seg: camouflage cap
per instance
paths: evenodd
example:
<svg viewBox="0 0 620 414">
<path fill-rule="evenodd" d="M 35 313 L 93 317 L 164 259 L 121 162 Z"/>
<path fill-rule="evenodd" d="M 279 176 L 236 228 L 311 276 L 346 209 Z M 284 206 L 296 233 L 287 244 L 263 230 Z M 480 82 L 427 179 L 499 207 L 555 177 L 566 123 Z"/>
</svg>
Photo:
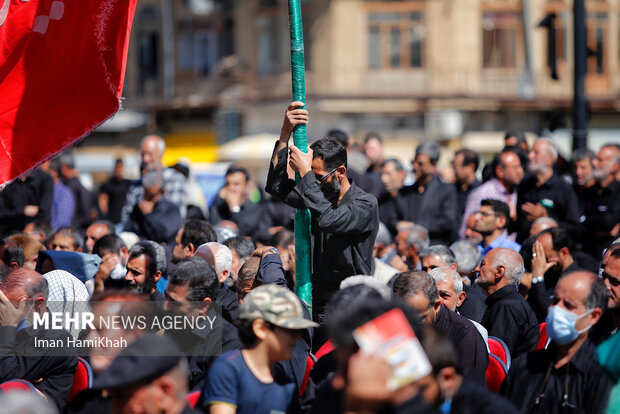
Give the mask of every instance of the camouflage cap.
<svg viewBox="0 0 620 414">
<path fill-rule="evenodd" d="M 254 320 L 260 318 L 277 326 L 288 329 L 302 329 L 319 326 L 316 323 L 304 318 L 302 304 L 295 294 L 288 289 L 274 284 L 258 286 L 250 292 L 245 298 L 239 308 L 239 319 L 250 320 Z"/>
</svg>

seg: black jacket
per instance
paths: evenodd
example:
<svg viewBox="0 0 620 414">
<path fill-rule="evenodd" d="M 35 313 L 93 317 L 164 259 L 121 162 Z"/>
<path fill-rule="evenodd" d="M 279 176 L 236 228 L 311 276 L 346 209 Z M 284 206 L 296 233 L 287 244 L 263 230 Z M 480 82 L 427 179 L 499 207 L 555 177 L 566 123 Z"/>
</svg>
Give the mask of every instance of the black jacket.
<svg viewBox="0 0 620 414">
<path fill-rule="evenodd" d="M 144 215 L 137 204 L 131 213 L 128 222 L 124 223 L 126 231 L 131 231 L 146 239 L 161 243 L 172 243 L 178 230 L 181 226 L 181 217 L 177 206 L 166 199 L 162 197 L 156 202 L 152 212 L 148 214 Z"/>
<path fill-rule="evenodd" d="M 351 187 L 335 207 L 325 198 L 313 173 L 308 173 L 296 184 L 294 180 L 289 179 L 287 173 L 287 147 L 278 152 L 276 165 L 270 164 L 266 187 L 267 192 L 296 208 L 302 209 L 309 208 L 311 215 L 311 229 L 313 237 L 312 277 L 314 313 L 321 314 L 325 305 L 332 293 L 338 290 L 341 281 L 348 276 L 359 274 L 370 275 L 373 249 L 379 221 L 378 206 L 376 198 L 360 189 L 351 181 Z"/>
<path fill-rule="evenodd" d="M 420 190 L 420 185 L 416 184 L 401 188 L 396 199 L 398 221 L 410 221 L 423 227 L 428 230 L 431 244 L 449 244 L 456 239 L 456 234 L 459 223 L 457 196 L 454 185 L 441 182 L 438 177 L 434 177 L 428 184 L 422 193 Z"/>
</svg>

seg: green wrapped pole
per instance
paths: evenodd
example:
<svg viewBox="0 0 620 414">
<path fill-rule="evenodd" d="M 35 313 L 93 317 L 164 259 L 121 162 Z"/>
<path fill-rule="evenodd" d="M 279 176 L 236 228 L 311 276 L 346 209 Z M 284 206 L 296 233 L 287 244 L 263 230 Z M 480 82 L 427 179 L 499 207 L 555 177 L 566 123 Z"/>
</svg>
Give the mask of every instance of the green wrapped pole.
<svg viewBox="0 0 620 414">
<path fill-rule="evenodd" d="M 296 292 L 300 299 L 312 310 L 311 258 L 310 212 L 306 210 L 296 210 L 294 226 L 295 230 L 296 266 Z M 305 103 L 306 98 L 305 89 L 305 72 L 303 30 L 300 0 L 289 0 L 289 13 L 291 48 L 292 93 L 294 101 L 300 101 Z M 304 152 L 308 153 L 306 130 L 306 125 L 296 125 L 293 134 L 295 146 Z M 296 173 L 296 181 L 300 180 L 300 176 Z"/>
</svg>

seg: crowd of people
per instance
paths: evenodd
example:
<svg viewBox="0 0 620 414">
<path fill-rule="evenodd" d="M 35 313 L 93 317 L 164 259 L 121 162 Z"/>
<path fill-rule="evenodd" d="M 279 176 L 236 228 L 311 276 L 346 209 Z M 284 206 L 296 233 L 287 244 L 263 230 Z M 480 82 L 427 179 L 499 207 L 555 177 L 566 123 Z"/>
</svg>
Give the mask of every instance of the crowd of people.
<svg viewBox="0 0 620 414">
<path fill-rule="evenodd" d="M 505 147 L 484 165 L 474 148 L 456 151 L 449 168 L 440 170 L 441 149 L 435 142 L 423 142 L 413 149 L 412 176 L 398 158 L 385 158 L 381 136 L 371 132 L 360 146 L 343 131 L 333 130 L 311 144 L 306 154 L 289 140 L 296 125 L 309 123 L 309 113 L 299 101 L 287 107 L 280 137 L 275 144 L 264 191 L 256 187 L 246 169 L 233 165 L 225 173 L 225 184 L 208 208 L 186 165 L 164 166 L 165 140 L 153 134 L 141 140 L 141 178 L 135 182 L 123 178 L 123 160 L 117 160 L 111 177 L 96 194 L 83 187 L 72 156 L 60 155 L 5 187 L 0 196 L 0 382 L 27 380 L 33 391 L 25 394 L 0 386 L 0 405 L 11 412 L 62 413 L 336 413 L 349 412 L 442 413 L 502 412 L 511 413 L 614 413 L 620 410 L 620 190 L 620 144 L 605 144 L 595 152 L 585 149 L 574 151 L 570 160 L 562 158 L 551 140 L 539 137 L 530 146 L 522 132 L 506 132 Z M 78 357 L 53 348 L 35 350 L 37 341 L 104 336 L 104 328 L 47 330 L 33 326 L 33 318 L 52 311 L 75 312 L 87 308 L 95 315 L 143 315 L 155 313 L 213 318 L 214 325 L 184 331 L 152 330 L 129 326 L 106 334 L 129 341 L 124 349 L 85 349 L 86 360 L 95 375 L 92 385 L 73 396 Z M 390 385 L 396 370 L 382 352 L 362 352 L 358 328 L 394 311 L 404 316 L 432 369 L 396 388 Z M 295 295 L 296 265 L 294 222 L 295 209 L 309 209 L 311 220 L 312 301 L 306 304 Z"/>
</svg>

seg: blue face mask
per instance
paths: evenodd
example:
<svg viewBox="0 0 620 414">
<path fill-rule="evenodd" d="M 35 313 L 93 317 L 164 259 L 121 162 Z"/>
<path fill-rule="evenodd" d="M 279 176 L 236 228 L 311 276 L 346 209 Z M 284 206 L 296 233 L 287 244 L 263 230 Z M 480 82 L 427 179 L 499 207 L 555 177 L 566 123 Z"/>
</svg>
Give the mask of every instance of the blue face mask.
<svg viewBox="0 0 620 414">
<path fill-rule="evenodd" d="M 580 331 L 575 330 L 575 325 L 577 320 L 589 314 L 592 310 L 588 311 L 581 315 L 577 315 L 557 305 L 549 309 L 546 319 L 546 329 L 549 336 L 553 341 L 560 345 L 563 345 L 573 341 L 580 335 L 590 329 L 591 325 Z"/>
</svg>

